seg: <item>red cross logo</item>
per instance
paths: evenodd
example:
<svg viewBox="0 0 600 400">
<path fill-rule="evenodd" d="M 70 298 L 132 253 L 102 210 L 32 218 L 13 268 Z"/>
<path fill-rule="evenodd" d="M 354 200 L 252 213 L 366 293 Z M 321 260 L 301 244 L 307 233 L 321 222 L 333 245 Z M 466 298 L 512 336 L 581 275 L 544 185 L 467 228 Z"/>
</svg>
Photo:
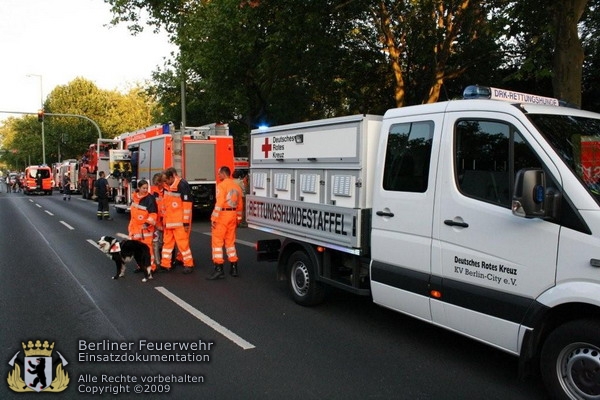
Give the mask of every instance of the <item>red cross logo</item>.
<svg viewBox="0 0 600 400">
<path fill-rule="evenodd" d="M 272 146 L 269 142 L 269 138 L 265 138 L 264 144 L 262 145 L 261 150 L 262 151 L 265 153 L 263 157 L 268 158 L 268 152 L 272 150 Z"/>
</svg>

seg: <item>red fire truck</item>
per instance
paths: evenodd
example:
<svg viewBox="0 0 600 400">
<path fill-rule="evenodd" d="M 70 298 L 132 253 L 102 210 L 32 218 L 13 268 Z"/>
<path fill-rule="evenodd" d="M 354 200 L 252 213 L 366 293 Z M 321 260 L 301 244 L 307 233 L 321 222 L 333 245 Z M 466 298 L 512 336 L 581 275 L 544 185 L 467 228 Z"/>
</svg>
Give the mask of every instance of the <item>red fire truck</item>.
<svg viewBox="0 0 600 400">
<path fill-rule="evenodd" d="M 114 157 L 112 175 L 119 177 L 118 191 L 115 200 L 117 212 L 124 212 L 128 210 L 131 200 L 131 194 L 140 178 L 151 182 L 153 176 L 169 167 L 175 167 L 181 177 L 189 183 L 192 193 L 194 210 L 209 211 L 214 207 L 218 167 L 227 166 L 233 171 L 235 167 L 233 137 L 229 135 L 228 124 L 212 124 L 198 127 L 186 127 L 184 134 L 179 130 L 175 130 L 173 124 L 155 125 L 137 131 L 121 134 L 116 140 L 122 140 L 122 148 L 130 152 L 129 166 L 124 155 L 120 154 Z"/>
</svg>

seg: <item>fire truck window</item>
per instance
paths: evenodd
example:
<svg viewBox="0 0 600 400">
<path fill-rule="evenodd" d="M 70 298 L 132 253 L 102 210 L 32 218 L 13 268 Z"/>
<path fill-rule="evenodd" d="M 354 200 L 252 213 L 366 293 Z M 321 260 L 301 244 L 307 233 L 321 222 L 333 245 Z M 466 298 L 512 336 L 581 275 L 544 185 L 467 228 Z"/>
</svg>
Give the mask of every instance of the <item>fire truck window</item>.
<svg viewBox="0 0 600 400">
<path fill-rule="evenodd" d="M 434 125 L 432 121 L 417 122 L 398 124 L 391 126 L 388 137 L 384 169 L 383 188 L 389 191 L 423 192 L 427 190 Z"/>
<path fill-rule="evenodd" d="M 503 122 L 480 120 L 461 120 L 456 125 L 455 148 L 455 169 L 459 189 L 464 195 L 504 207 L 510 208 L 515 175 L 517 171 L 523 168 L 541 168 L 541 164 L 535 155 L 514 127 Z"/>
</svg>

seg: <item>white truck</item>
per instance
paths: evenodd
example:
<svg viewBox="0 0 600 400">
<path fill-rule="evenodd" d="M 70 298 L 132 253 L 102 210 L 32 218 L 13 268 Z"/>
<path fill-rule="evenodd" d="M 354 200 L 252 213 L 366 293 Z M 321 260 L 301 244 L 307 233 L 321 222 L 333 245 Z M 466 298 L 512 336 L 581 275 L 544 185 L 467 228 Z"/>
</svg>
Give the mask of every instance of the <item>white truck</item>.
<svg viewBox="0 0 600 400">
<path fill-rule="evenodd" d="M 597 147 L 584 142 L 600 142 L 600 114 L 562 106 L 554 99 L 474 85 L 465 90 L 465 99 L 389 110 L 384 116 L 358 115 L 253 130 L 251 134 L 250 187 L 245 213 L 249 226 L 285 238 L 257 242 L 259 259 L 277 261 L 278 278 L 287 280 L 295 302 L 312 306 L 322 301 L 328 284 L 370 297 L 378 304 L 467 336 L 520 357 L 521 374 L 540 373 L 551 397 L 562 399 L 600 399 L 600 178 L 600 169 L 589 152 Z"/>
</svg>

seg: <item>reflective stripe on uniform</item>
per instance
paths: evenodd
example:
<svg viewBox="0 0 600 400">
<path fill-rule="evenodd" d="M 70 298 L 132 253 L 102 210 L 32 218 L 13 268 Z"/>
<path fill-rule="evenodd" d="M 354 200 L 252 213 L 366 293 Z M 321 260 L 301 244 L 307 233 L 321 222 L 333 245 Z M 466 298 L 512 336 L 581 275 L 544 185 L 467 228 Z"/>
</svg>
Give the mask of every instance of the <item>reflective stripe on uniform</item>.
<svg viewBox="0 0 600 400">
<path fill-rule="evenodd" d="M 139 204 L 140 203 L 132 202 L 131 205 L 131 207 L 137 208 L 144 211 L 147 210 L 147 207 Z"/>
</svg>

